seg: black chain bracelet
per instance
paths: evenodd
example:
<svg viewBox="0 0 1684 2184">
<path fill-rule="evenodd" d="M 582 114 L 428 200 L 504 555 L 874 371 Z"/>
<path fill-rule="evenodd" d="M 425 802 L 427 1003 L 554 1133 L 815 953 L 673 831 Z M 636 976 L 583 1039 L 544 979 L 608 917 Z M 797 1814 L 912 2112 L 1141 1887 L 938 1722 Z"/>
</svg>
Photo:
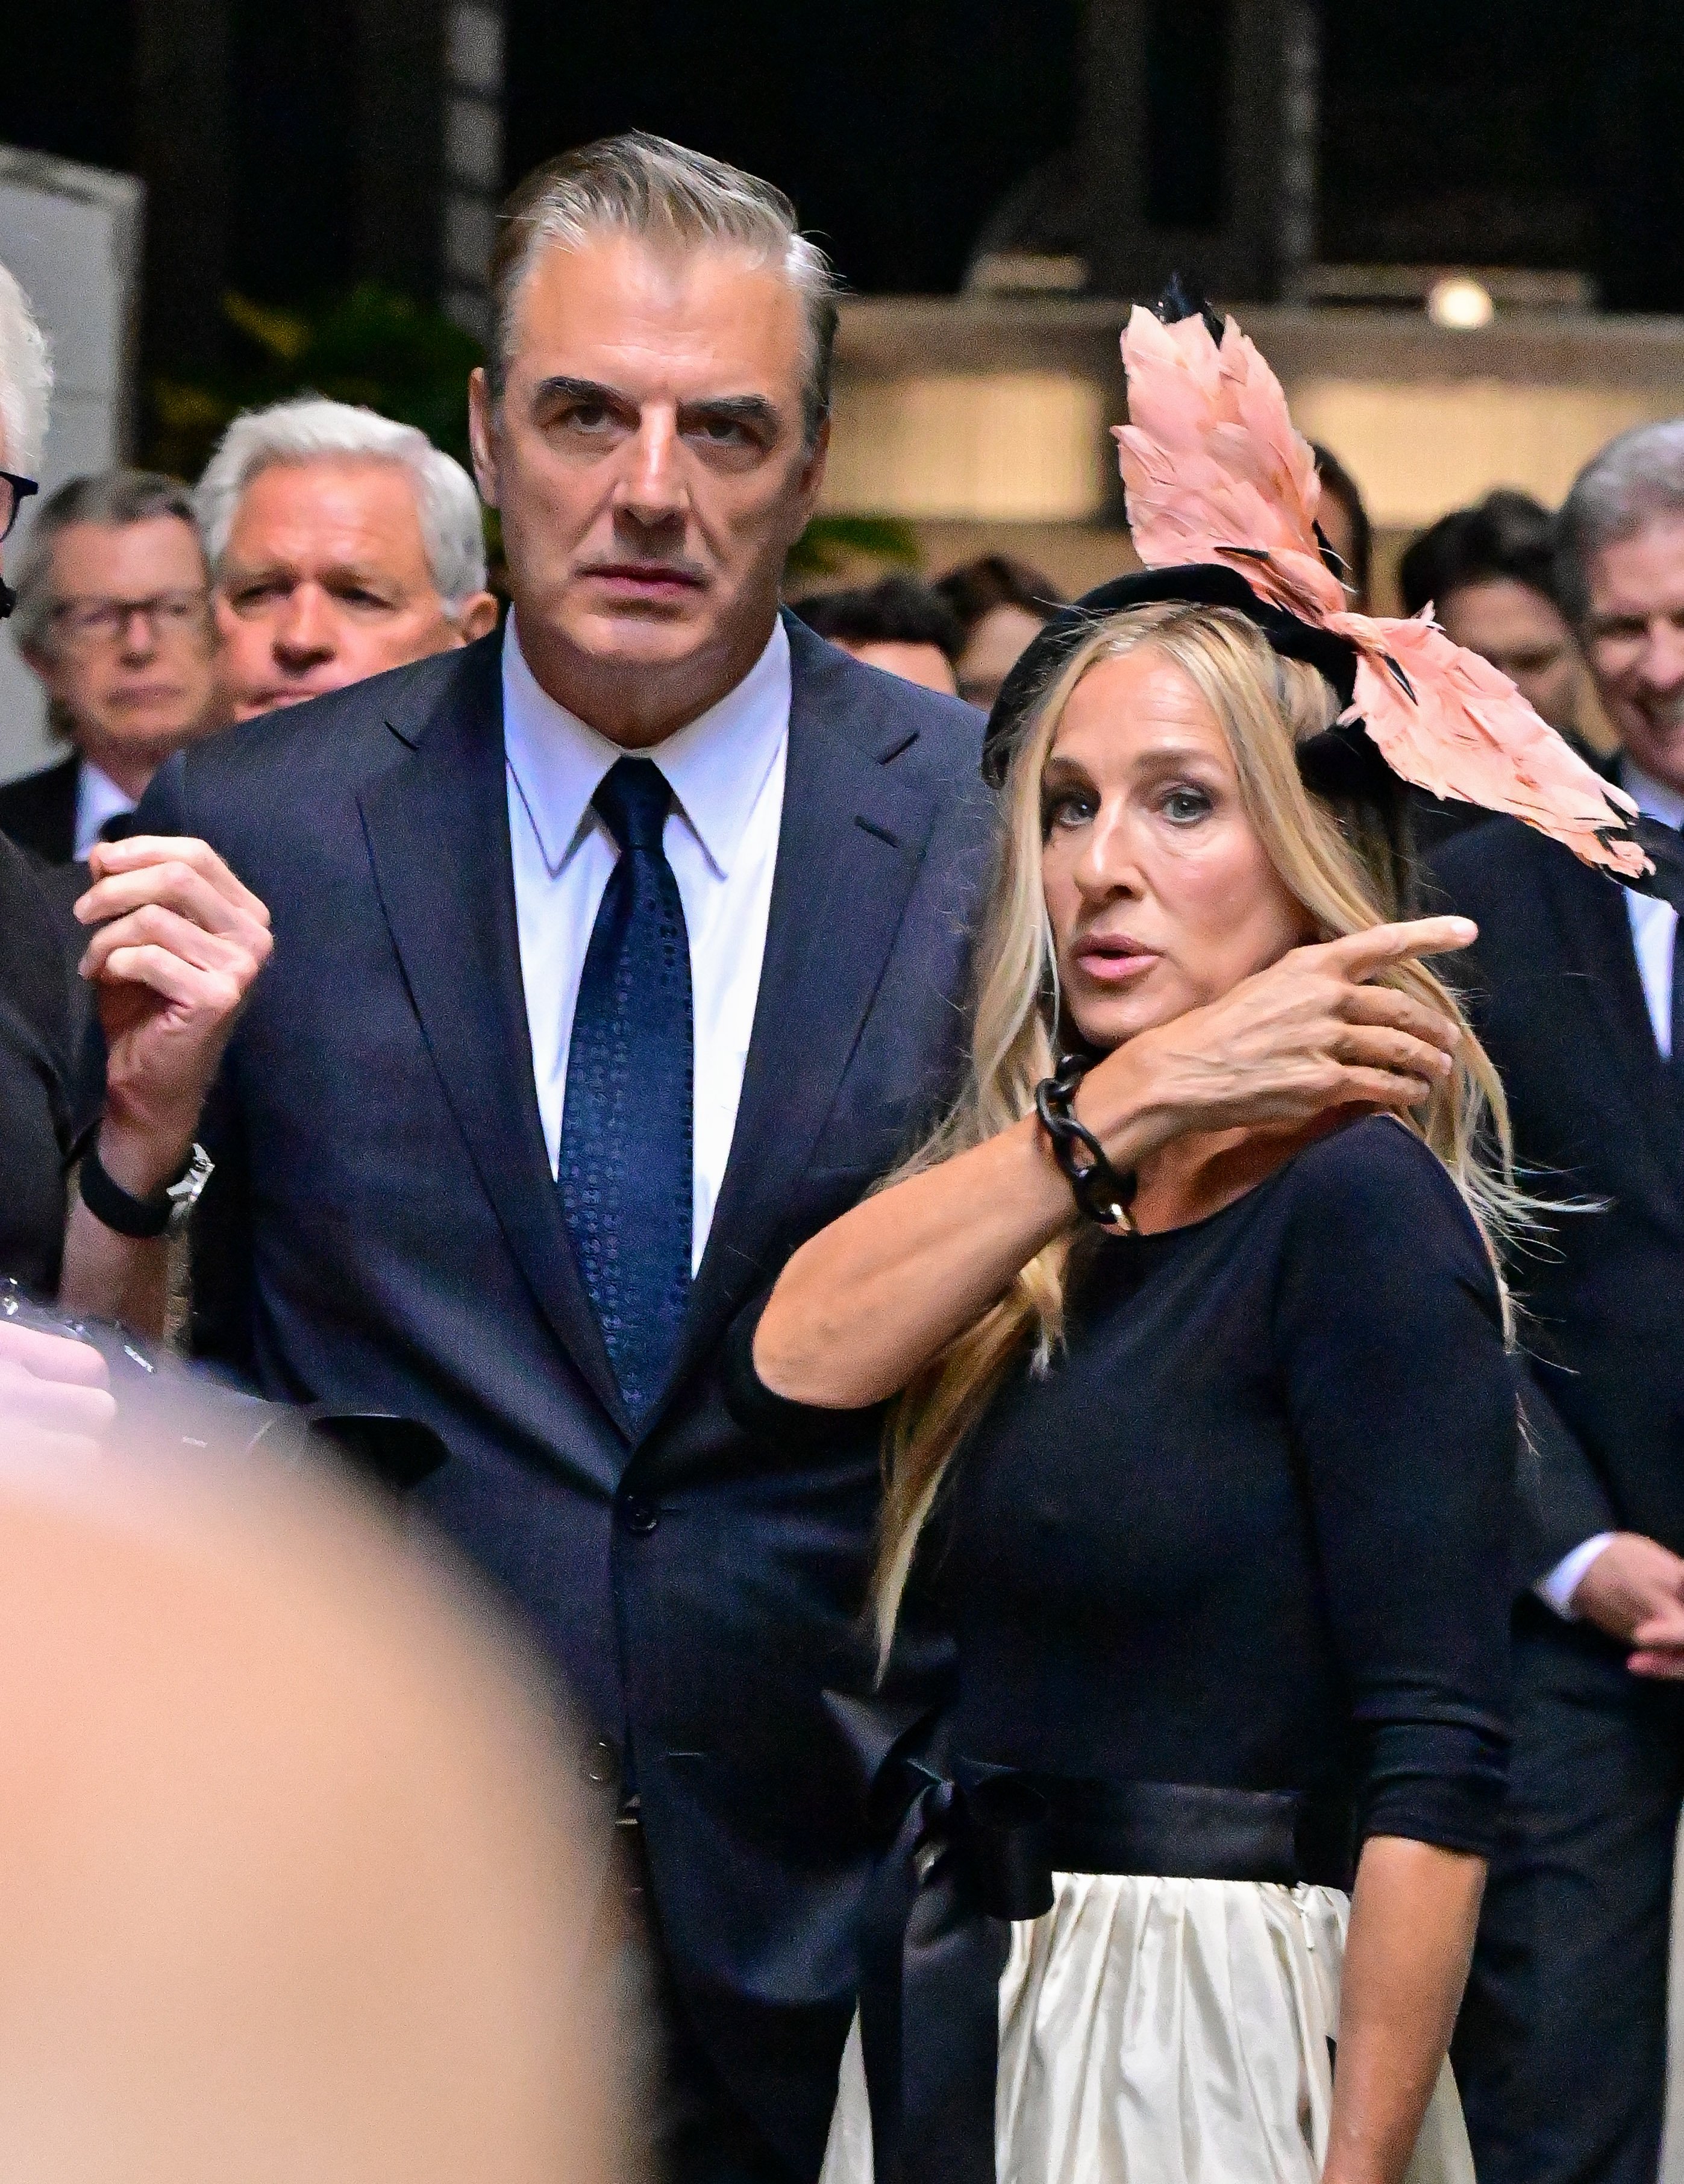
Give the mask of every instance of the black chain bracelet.
<svg viewBox="0 0 1684 2184">
<path fill-rule="evenodd" d="M 1137 1191 L 1137 1178 L 1132 1170 L 1120 1174 L 1111 1163 L 1096 1137 L 1073 1114 L 1073 1101 L 1087 1066 L 1079 1056 L 1069 1056 L 1061 1060 L 1055 1074 L 1037 1084 L 1035 1095 L 1037 1117 L 1052 1145 L 1054 1156 L 1071 1190 L 1079 1210 L 1088 1219 L 1107 1229 L 1132 1231 L 1137 1228 L 1130 1211 Z"/>
</svg>

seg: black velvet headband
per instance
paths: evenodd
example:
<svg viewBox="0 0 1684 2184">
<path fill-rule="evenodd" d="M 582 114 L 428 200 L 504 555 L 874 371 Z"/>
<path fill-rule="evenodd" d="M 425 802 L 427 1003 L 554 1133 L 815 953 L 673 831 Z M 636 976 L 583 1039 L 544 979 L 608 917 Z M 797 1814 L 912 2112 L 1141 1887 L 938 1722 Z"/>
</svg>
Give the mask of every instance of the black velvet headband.
<svg viewBox="0 0 1684 2184">
<path fill-rule="evenodd" d="M 1001 787 L 1025 724 L 1037 703 L 1083 639 L 1103 621 L 1131 609 L 1165 602 L 1227 609 L 1242 616 L 1263 633 L 1277 655 L 1302 661 L 1317 669 L 1340 700 L 1342 710 L 1353 702 L 1358 655 L 1354 644 L 1261 599 L 1238 573 L 1218 563 L 1143 571 L 1109 582 L 1058 612 L 1043 627 L 1012 668 L 995 702 L 985 734 L 982 776 L 992 788 Z M 1324 796 L 1367 800 L 1386 815 L 1394 811 L 1402 787 L 1357 720 L 1331 727 L 1299 744 L 1296 756 L 1306 786 Z"/>
</svg>

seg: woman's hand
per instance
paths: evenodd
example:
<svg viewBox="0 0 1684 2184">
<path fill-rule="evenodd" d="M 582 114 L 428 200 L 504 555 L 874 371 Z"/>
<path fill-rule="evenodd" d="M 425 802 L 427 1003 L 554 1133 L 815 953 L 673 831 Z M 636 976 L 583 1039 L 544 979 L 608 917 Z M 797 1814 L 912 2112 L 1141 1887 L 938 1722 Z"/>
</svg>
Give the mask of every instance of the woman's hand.
<svg viewBox="0 0 1684 2184">
<path fill-rule="evenodd" d="M 1321 2184 L 1400 2184 L 1445 2058 L 1467 1975 L 1486 1873 L 1483 1859 L 1401 1837 L 1376 1836 L 1364 1846 L 1358 1869 L 1343 1972 L 1330 2139 Z"/>
<path fill-rule="evenodd" d="M 1137 1037 L 1093 1068 L 1083 1083 L 1077 1111 L 1120 1169 L 1131 1169 L 1175 1139 L 1243 1125 L 1300 1125 L 1342 1106 L 1407 1109 L 1449 1071 L 1458 1032 L 1448 1018 L 1370 980 L 1389 962 L 1465 947 L 1477 934 L 1470 921 L 1446 917 L 1384 927 L 1340 940 L 1300 948 L 1212 1004 Z M 861 1407 L 895 1396 L 920 1368 L 998 1300 L 1028 1260 L 1076 1220 L 1070 1190 L 1031 1115 L 995 1139 L 864 1201 L 801 1247 L 786 1267 L 762 1317 L 753 1351 L 759 1378 L 777 1394 L 817 1407 Z"/>
<path fill-rule="evenodd" d="M 1353 1106 L 1401 1111 L 1419 1104 L 1449 1072 L 1459 1034 L 1451 1018 L 1399 992 L 1369 983 L 1383 968 L 1413 956 L 1443 955 L 1469 945 L 1478 935 L 1470 920 L 1446 916 L 1383 926 L 1331 942 L 1299 947 L 1215 1001 L 1139 1035 L 1092 1070 L 1083 1087 L 1078 1111 L 1119 1165 L 1135 1165 L 1143 1154 L 1182 1135 L 1243 1127 L 1303 1125 L 1331 1110 Z"/>
</svg>

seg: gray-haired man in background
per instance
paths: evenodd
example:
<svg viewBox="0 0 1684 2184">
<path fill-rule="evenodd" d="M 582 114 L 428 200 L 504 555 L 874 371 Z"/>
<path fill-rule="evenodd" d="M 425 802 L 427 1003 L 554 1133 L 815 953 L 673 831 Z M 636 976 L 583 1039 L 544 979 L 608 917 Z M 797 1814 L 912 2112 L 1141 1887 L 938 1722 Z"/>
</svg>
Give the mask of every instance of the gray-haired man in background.
<svg viewBox="0 0 1684 2184">
<path fill-rule="evenodd" d="M 311 396 L 244 414 L 227 429 L 193 497 L 215 581 L 214 602 L 227 706 L 236 721 L 299 701 L 481 638 L 496 624 L 497 604 L 488 590 L 481 504 L 469 475 L 416 428 L 351 405 Z"/>
<path fill-rule="evenodd" d="M 147 472 L 119 470 L 72 479 L 44 500 L 16 565 L 13 635 L 21 654 L 47 689 L 53 727 L 73 746 L 69 757 L 0 788 L 0 830 L 51 865 L 86 858 L 95 841 L 119 835 L 158 766 L 173 752 L 221 724 L 206 565 L 188 490 L 173 480 Z"/>
</svg>

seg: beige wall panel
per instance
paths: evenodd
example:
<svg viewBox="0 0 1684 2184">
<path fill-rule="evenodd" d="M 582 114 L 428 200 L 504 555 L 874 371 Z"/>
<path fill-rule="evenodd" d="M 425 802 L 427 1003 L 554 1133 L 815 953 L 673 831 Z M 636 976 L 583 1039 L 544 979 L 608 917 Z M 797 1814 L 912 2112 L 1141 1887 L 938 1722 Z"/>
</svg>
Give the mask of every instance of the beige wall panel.
<svg viewBox="0 0 1684 2184">
<path fill-rule="evenodd" d="M 987 375 L 943 374 L 842 381 L 838 386 L 824 506 L 831 511 L 977 521 L 1057 522 L 1089 520 L 1103 505 L 1103 470 L 1109 449 L 1103 390 L 1086 380 L 1054 372 L 1010 371 Z"/>
<path fill-rule="evenodd" d="M 1356 477 L 1377 526 L 1412 530 L 1500 485 L 1521 488 L 1552 505 L 1559 502 L 1582 464 L 1613 436 L 1631 426 L 1684 410 L 1684 391 L 1516 384 L 1492 379 L 1439 383 L 1306 380 L 1288 388 L 1294 417 L 1303 432 L 1331 448 Z"/>
</svg>

